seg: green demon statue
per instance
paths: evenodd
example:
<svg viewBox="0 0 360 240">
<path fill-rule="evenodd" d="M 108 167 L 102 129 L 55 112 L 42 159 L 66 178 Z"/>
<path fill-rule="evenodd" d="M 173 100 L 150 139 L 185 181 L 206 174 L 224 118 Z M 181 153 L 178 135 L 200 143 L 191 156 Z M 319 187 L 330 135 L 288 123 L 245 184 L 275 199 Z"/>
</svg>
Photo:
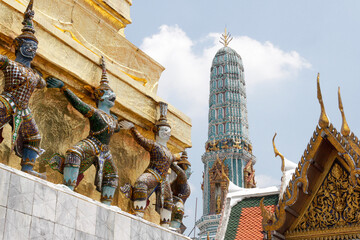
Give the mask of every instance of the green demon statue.
<svg viewBox="0 0 360 240">
<path fill-rule="evenodd" d="M 110 87 L 107 77 L 105 64 L 102 57 L 102 67 L 103 71 L 100 86 L 91 90 L 96 101 L 97 108 L 92 107 L 81 100 L 70 90 L 66 86 L 62 81 L 53 77 L 47 78 L 47 88 L 59 88 L 73 107 L 86 117 L 89 121 L 90 125 L 90 132 L 87 138 L 82 140 L 66 151 L 65 157 L 59 154 L 55 154 L 48 162 L 51 167 L 64 174 L 64 184 L 73 190 L 81 180 L 85 171 L 94 163 L 97 170 L 95 181 L 96 188 L 101 194 L 101 202 L 110 205 L 112 201 L 118 182 L 117 169 L 113 161 L 109 148 L 110 139 L 112 135 L 120 130 L 118 123 L 117 118 L 110 113 L 110 109 L 114 106 L 116 96 Z"/>
</svg>

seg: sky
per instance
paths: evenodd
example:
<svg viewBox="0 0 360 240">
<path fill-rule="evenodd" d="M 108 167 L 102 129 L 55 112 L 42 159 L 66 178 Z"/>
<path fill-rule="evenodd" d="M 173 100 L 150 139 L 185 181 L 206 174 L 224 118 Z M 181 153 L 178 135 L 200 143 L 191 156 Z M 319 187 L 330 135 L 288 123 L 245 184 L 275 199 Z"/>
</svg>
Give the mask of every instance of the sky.
<svg viewBox="0 0 360 240">
<path fill-rule="evenodd" d="M 316 95 L 316 76 L 319 71 L 323 99 L 328 117 L 337 129 L 341 130 L 341 116 L 338 108 L 337 89 L 341 86 L 342 99 L 347 120 L 351 130 L 359 137 L 360 129 L 358 99 L 360 88 L 360 47 L 359 18 L 360 1 L 310 0 L 297 1 L 279 0 L 258 0 L 254 1 L 236 0 L 217 1 L 213 0 L 181 1 L 157 0 L 153 1 L 134 1 L 130 11 L 133 22 L 125 30 L 126 38 L 166 68 L 159 81 L 158 95 L 184 113 L 192 118 L 192 148 L 187 150 L 194 172 L 190 179 L 192 194 L 186 203 L 184 224 L 188 227 L 186 234 L 193 228 L 195 216 L 195 203 L 197 198 L 197 220 L 202 216 L 202 192 L 200 186 L 202 179 L 203 165 L 201 157 L 205 150 L 204 145 L 207 140 L 209 87 L 211 62 L 217 51 L 223 46 L 218 42 L 226 26 L 233 38 L 229 46 L 238 52 L 242 58 L 244 67 L 247 96 L 247 104 L 250 138 L 256 158 L 255 170 L 258 188 L 280 184 L 281 172 L 281 160 L 274 157 L 271 140 L 276 131 L 276 144 L 279 151 L 289 160 L 298 163 L 316 127 L 320 114 L 320 108 Z"/>
</svg>

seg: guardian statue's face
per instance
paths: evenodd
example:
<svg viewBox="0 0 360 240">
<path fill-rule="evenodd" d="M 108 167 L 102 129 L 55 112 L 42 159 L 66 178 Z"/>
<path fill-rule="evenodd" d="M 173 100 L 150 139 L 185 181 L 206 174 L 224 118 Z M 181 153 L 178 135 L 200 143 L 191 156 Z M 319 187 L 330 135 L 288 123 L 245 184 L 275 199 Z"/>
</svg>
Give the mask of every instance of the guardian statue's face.
<svg viewBox="0 0 360 240">
<path fill-rule="evenodd" d="M 164 140 L 168 141 L 171 135 L 171 128 L 167 126 L 161 126 L 159 127 L 158 136 L 159 138 Z"/>
<path fill-rule="evenodd" d="M 26 39 L 24 39 L 23 38 L 22 43 L 19 49 L 21 55 L 24 57 L 32 60 L 35 57 L 38 45 L 35 41 Z"/>
<path fill-rule="evenodd" d="M 102 96 L 100 100 L 101 101 L 103 105 L 105 105 L 110 108 L 114 106 L 116 97 L 116 94 L 111 90 L 104 90 L 104 94 Z"/>
</svg>

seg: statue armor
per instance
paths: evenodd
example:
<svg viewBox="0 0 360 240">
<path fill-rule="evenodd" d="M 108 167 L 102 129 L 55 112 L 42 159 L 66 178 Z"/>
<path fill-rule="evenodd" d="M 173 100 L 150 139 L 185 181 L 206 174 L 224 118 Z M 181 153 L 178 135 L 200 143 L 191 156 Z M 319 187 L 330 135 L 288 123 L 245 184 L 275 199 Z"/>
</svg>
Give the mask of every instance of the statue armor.
<svg viewBox="0 0 360 240">
<path fill-rule="evenodd" d="M 13 133 L 12 142 L 18 156 L 22 157 L 22 147 L 31 148 L 39 154 L 43 153 L 40 146 L 41 137 L 37 126 L 28 106 L 29 100 L 32 94 L 36 88 L 44 88 L 46 85 L 45 80 L 40 77 L 40 75 L 33 70 L 28 68 L 17 62 L 10 60 L 5 56 L 0 56 L 0 69 L 3 71 L 5 79 L 5 85 L 3 93 L 0 94 L 1 110 L 0 127 L 9 122 L 11 122 L 13 129 Z"/>
</svg>

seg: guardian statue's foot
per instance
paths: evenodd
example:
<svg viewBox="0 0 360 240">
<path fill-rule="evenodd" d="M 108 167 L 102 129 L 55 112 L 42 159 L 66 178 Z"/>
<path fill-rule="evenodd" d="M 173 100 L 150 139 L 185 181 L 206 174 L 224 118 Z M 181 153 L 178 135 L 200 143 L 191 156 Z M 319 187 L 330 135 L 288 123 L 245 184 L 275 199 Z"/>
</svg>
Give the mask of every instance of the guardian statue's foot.
<svg viewBox="0 0 360 240">
<path fill-rule="evenodd" d="M 22 171 L 34 176 L 38 177 L 45 180 L 47 179 L 46 173 L 39 173 L 33 170 L 22 170 Z"/>
</svg>

